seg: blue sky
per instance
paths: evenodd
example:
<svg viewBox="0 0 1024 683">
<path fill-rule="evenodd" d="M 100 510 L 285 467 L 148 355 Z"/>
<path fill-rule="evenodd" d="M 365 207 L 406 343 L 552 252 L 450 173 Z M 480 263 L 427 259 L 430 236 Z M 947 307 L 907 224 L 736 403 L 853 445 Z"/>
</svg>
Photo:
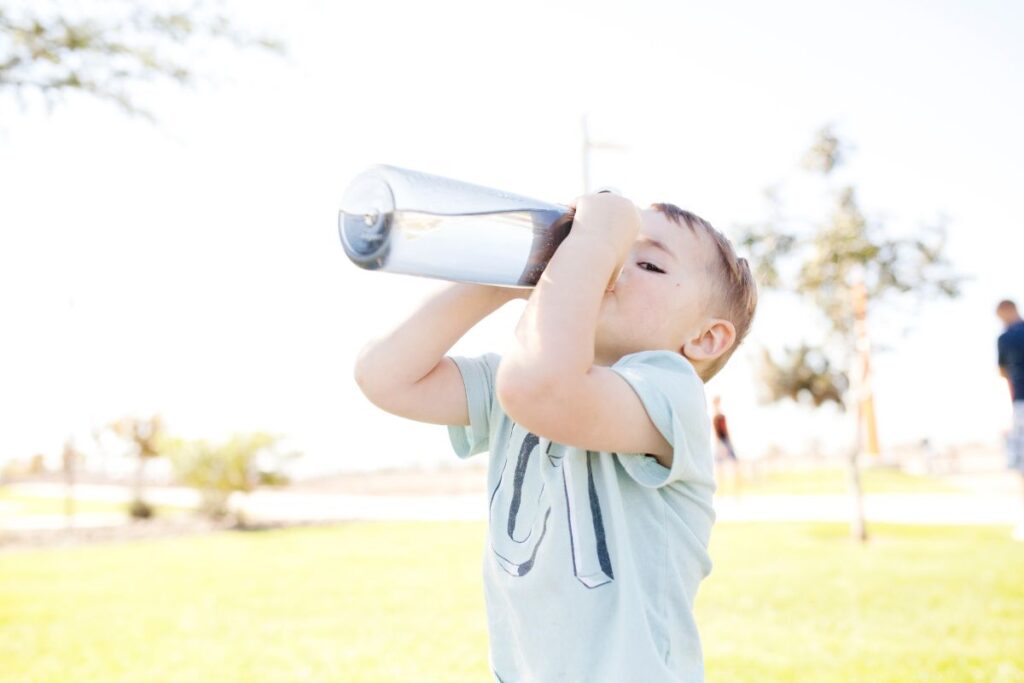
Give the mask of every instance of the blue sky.
<svg viewBox="0 0 1024 683">
<path fill-rule="evenodd" d="M 606 3 L 306 3 L 233 3 L 239 22 L 273 30 L 289 45 L 289 56 L 197 50 L 194 66 L 209 77 L 191 90 L 152 85 L 140 94 L 161 120 L 157 126 L 126 117 L 106 105 L 75 97 L 51 113 L 0 98 L 0 289 L 0 459 L 57 450 L 65 437 L 127 413 L 161 412 L 178 433 L 215 436 L 257 428 L 285 434 L 319 468 L 376 467 L 447 459 L 445 428 L 409 423 L 381 413 L 361 399 L 350 376 L 357 348 L 401 319 L 436 282 L 359 270 L 346 261 L 335 231 L 335 212 L 346 182 L 370 163 L 392 163 L 554 201 L 568 201 L 580 192 L 580 115 L 589 114 L 593 135 L 626 147 L 594 154 L 593 183 L 617 186 L 638 202 L 671 201 L 702 214 L 727 233 L 764 215 L 763 189 L 782 182 L 803 202 L 798 160 L 817 129 L 829 122 L 852 146 L 844 178 L 857 185 L 865 211 L 896 234 L 909 235 L 941 214 L 950 218 L 950 254 L 958 270 L 971 278 L 960 300 L 878 309 L 870 322 L 883 351 L 875 359 L 878 410 L 883 446 L 931 438 L 941 444 L 996 440 L 1009 419 L 1006 390 L 994 370 L 995 301 L 1006 296 L 1024 300 L 1024 235 L 1019 214 L 1024 111 L 1022 13 L 1019 3 Z M 817 335 L 810 318 L 785 298 L 766 295 L 748 344 L 708 390 L 723 395 L 741 451 L 754 455 L 774 445 L 797 451 L 813 440 L 824 450 L 839 449 L 850 431 L 837 415 L 757 403 L 752 361 L 762 343 L 774 347 Z M 477 327 L 452 352 L 467 355 L 500 349 L 509 340 L 520 309 L 516 301 Z"/>
</svg>

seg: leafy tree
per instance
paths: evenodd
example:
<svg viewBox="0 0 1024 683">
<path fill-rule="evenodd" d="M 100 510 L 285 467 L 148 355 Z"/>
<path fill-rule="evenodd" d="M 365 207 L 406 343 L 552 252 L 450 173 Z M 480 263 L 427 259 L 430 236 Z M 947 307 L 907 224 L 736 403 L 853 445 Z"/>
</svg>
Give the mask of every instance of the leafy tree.
<svg viewBox="0 0 1024 683">
<path fill-rule="evenodd" d="M 131 92 L 141 84 L 150 81 L 168 81 L 183 85 L 193 82 L 196 76 L 188 55 L 199 46 L 224 44 L 241 48 L 254 47 L 283 52 L 282 44 L 272 38 L 247 32 L 235 26 L 213 1 L 200 0 L 186 4 L 173 2 L 170 9 L 155 9 L 147 3 L 118 0 L 86 4 L 96 11 L 90 15 L 81 10 L 81 5 L 63 6 L 32 4 L 0 0 L 0 92 L 14 92 L 24 104 L 28 93 L 40 95 L 51 107 L 73 92 L 84 93 L 115 104 L 125 112 L 153 119 L 152 113 L 137 103 Z"/>
<path fill-rule="evenodd" d="M 284 471 L 286 462 L 299 456 L 294 452 L 281 453 L 277 437 L 262 432 L 234 436 L 225 443 L 216 444 L 201 440 L 176 440 L 170 448 L 171 458 L 177 477 L 181 482 L 198 490 L 201 495 L 201 511 L 212 518 L 224 518 L 229 512 L 229 498 L 236 492 L 244 496 L 262 485 L 284 485 L 288 481 Z M 245 526 L 244 506 L 239 506 L 236 512 L 236 524 Z"/>
<path fill-rule="evenodd" d="M 829 208 L 825 215 L 809 221 L 799 221 L 786 215 L 776 190 L 768 192 L 773 214 L 763 223 L 744 227 L 739 241 L 747 251 L 761 286 L 795 295 L 817 314 L 822 335 L 795 348 L 784 348 L 779 356 L 765 350 L 760 367 L 766 402 L 788 399 L 817 408 L 831 402 L 841 410 L 857 407 L 854 443 L 847 460 L 850 484 L 858 512 L 852 522 L 853 536 L 866 541 L 858 461 L 862 447 L 861 410 L 866 392 L 868 348 L 865 324 L 868 309 L 905 295 L 923 302 L 937 296 L 958 297 L 962 280 L 953 271 L 945 255 L 945 225 L 931 226 L 912 238 L 889 237 L 883 225 L 866 217 L 859 204 L 854 186 L 839 180 L 836 171 L 842 167 L 848 154 L 845 146 L 829 126 L 821 130 L 803 160 L 803 169 L 821 181 Z"/>
</svg>

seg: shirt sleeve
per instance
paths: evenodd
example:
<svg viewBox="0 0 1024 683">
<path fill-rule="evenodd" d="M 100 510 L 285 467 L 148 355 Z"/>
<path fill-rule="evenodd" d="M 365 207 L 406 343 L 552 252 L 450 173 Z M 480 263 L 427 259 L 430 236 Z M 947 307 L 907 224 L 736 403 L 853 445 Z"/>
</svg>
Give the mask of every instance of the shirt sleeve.
<svg viewBox="0 0 1024 683">
<path fill-rule="evenodd" d="M 1008 361 L 1006 352 L 1005 335 L 1000 335 L 997 341 L 998 366 L 1005 369 L 1008 365 Z"/>
<path fill-rule="evenodd" d="M 627 473 L 641 485 L 656 488 L 677 482 L 714 486 L 713 464 L 710 441 L 711 426 L 707 411 L 703 382 L 687 359 L 680 354 L 667 351 L 645 351 L 625 356 L 610 368 L 626 380 L 641 400 L 651 420 L 673 449 L 672 468 L 663 467 L 653 456 L 638 453 L 618 455 L 618 459 Z"/>
<path fill-rule="evenodd" d="M 465 389 L 470 425 L 448 425 L 448 433 L 451 444 L 458 457 L 463 458 L 489 450 L 491 416 L 494 403 L 494 381 L 500 358 L 498 354 L 489 353 L 476 357 L 451 357 L 460 371 Z"/>
</svg>

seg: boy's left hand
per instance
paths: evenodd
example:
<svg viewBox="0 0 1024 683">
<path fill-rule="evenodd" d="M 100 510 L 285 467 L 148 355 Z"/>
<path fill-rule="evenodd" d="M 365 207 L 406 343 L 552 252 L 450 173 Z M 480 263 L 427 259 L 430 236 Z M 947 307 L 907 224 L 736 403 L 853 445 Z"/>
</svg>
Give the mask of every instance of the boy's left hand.
<svg viewBox="0 0 1024 683">
<path fill-rule="evenodd" d="M 595 237 L 599 242 L 609 245 L 615 252 L 617 263 L 623 263 L 636 241 L 641 221 L 640 211 L 634 203 L 625 197 L 610 193 L 601 193 L 581 196 L 571 205 L 576 209 L 571 232 Z"/>
</svg>

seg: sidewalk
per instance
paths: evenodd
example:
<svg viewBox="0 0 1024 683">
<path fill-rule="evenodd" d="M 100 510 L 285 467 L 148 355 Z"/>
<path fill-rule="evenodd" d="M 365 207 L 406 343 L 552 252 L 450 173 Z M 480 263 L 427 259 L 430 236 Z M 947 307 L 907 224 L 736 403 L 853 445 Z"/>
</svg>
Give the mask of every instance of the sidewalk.
<svg viewBox="0 0 1024 683">
<path fill-rule="evenodd" d="M 920 493 L 916 494 L 868 494 L 864 496 L 865 516 L 869 522 L 887 522 L 913 524 L 997 524 L 1016 525 L 1024 519 L 1024 501 L 1021 496 L 999 495 L 983 495 L 971 493 Z M 821 521 L 844 522 L 851 520 L 853 512 L 853 498 L 845 494 L 828 495 L 788 495 L 725 497 L 716 499 L 715 506 L 718 521 Z"/>
<path fill-rule="evenodd" d="M 331 522 L 363 520 L 483 520 L 487 516 L 486 493 L 434 495 L 366 495 L 295 492 L 287 490 L 266 489 L 255 492 L 244 499 L 234 498 L 232 504 L 243 504 L 247 518 L 254 522 Z M 1017 525 L 1024 516 L 1024 497 L 1012 491 L 985 491 L 971 492 L 903 494 L 867 494 L 863 502 L 868 521 L 916 524 L 994 524 Z M 723 496 L 714 501 L 719 522 L 760 521 L 815 521 L 844 522 L 850 519 L 853 500 L 846 494 L 822 495 L 779 495 Z M 196 506 L 199 496 L 191 489 L 176 487 L 152 487 L 146 492 L 147 501 L 157 505 Z M 63 516 L 38 516 L 20 517 L 0 511 L 0 527 L 14 530 L 61 528 L 66 524 Z M 81 485 L 76 488 L 76 499 L 128 502 L 132 493 L 125 487 L 106 485 Z M 91 527 L 129 523 L 126 515 L 104 513 L 84 513 L 75 516 L 75 527 Z M 13 494 L 61 498 L 65 493 L 60 484 L 12 484 L 9 489 Z"/>
</svg>

